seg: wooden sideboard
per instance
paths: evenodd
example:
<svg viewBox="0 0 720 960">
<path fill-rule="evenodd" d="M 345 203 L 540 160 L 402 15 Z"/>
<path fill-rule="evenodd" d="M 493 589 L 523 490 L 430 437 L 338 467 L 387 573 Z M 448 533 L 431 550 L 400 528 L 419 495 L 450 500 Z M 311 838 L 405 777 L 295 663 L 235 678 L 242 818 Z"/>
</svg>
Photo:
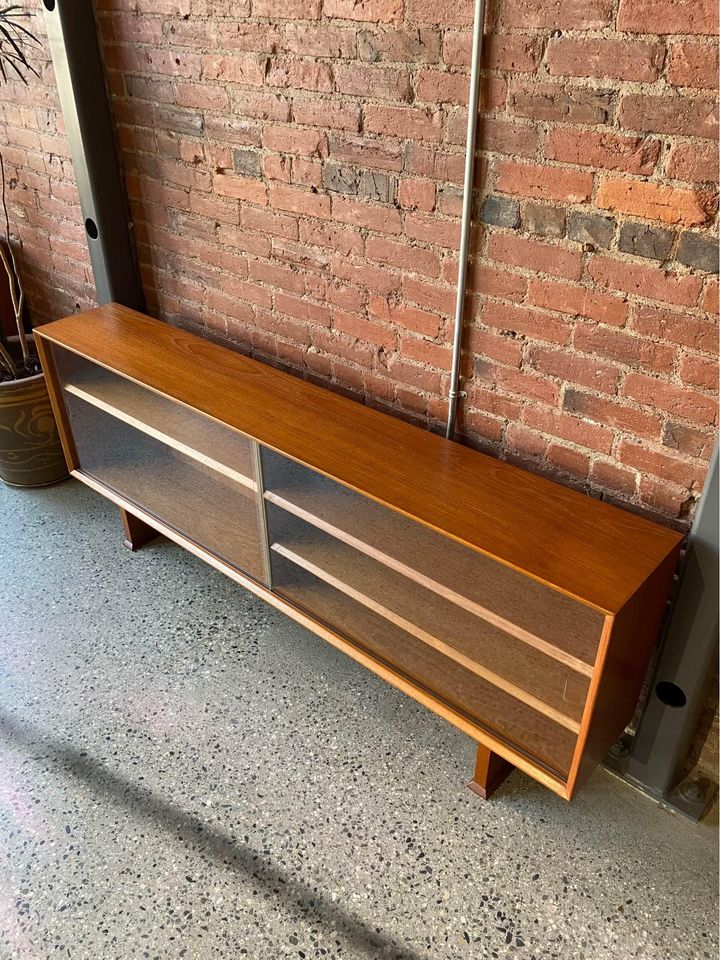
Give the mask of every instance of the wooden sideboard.
<svg viewBox="0 0 720 960">
<path fill-rule="evenodd" d="M 479 746 L 473 789 L 487 797 L 515 766 L 569 800 L 616 740 L 633 713 L 667 599 L 681 543 L 680 534 L 413 426 L 203 339 L 114 304 L 47 324 L 34 331 L 72 474 L 122 508 L 126 543 L 136 547 L 160 532 L 210 563 L 474 738 Z"/>
</svg>

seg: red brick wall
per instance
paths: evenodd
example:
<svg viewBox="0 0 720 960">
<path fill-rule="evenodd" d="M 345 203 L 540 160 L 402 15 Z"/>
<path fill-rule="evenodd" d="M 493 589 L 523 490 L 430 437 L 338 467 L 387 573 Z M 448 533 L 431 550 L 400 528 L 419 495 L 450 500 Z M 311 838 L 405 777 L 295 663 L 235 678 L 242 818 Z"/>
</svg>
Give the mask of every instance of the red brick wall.
<svg viewBox="0 0 720 960">
<path fill-rule="evenodd" d="M 256 354 L 400 415 L 437 428 L 445 418 L 459 225 L 472 2 L 464 0 L 144 0 L 96 0 L 110 87 L 150 309 L 167 320 L 206 328 Z M 707 0 L 488 0 L 477 210 L 461 427 L 470 443 L 670 522 L 688 524 L 703 482 L 717 412 L 716 144 L 717 4 Z M 93 298 L 88 263 L 51 71 L 44 65 L 42 83 L 8 84 L 0 111 L 0 137 L 10 169 L 13 227 L 24 242 L 25 275 L 36 319 L 67 312 Z"/>
<path fill-rule="evenodd" d="M 4 84 L 0 79 L 0 151 L 4 157 L 7 186 L 6 194 L 15 250 L 33 322 L 38 323 L 90 306 L 94 301 L 94 286 L 80 210 L 42 17 L 38 14 L 22 24 L 34 30 L 43 46 L 27 46 L 28 56 L 40 75 L 39 79 L 29 74 L 27 86 L 17 79 Z M 42 5 L 32 0 L 23 0 L 23 5 L 34 12 Z"/>
<path fill-rule="evenodd" d="M 98 0 L 98 15 L 150 309 L 169 320 L 205 327 L 257 354 L 435 428 L 445 417 L 458 239 L 472 3 L 417 0 L 107 0 Z M 716 419 L 717 287 L 715 259 L 716 6 L 713 0 L 489 0 L 481 131 L 476 228 L 461 427 L 470 442 L 648 512 L 686 523 L 701 487 Z M 69 310 L 93 297 L 88 264 L 50 67 L 42 67 L 43 83 L 11 84 L 0 115 L 12 180 L 13 225 L 24 243 L 26 279 L 37 318 Z"/>
<path fill-rule="evenodd" d="M 152 309 L 169 320 L 200 324 L 276 361 L 424 424 L 439 425 L 445 416 L 458 239 L 472 3 L 417 0 L 151 0 L 101 0 L 100 22 L 146 286 Z M 470 442 L 643 510 L 686 521 L 704 478 L 716 415 L 717 295 L 714 260 L 716 118 L 713 97 L 717 62 L 714 0 L 542 0 L 489 0 L 477 210 L 485 225 L 476 231 L 461 427 Z"/>
</svg>

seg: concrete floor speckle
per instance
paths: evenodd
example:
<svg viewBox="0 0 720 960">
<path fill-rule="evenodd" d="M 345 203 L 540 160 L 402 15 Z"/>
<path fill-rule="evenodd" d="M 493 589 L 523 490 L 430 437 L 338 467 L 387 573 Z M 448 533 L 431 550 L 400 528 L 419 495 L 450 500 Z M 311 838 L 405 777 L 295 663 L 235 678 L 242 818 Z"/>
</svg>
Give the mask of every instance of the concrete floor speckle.
<svg viewBox="0 0 720 960">
<path fill-rule="evenodd" d="M 133 556 L 122 547 L 117 511 L 76 481 L 43 490 L 1 489 L 2 615 L 0 622 L 0 959 L 135 960 L 139 958 L 206 960 L 381 957 L 486 960 L 717 960 L 716 831 L 679 820 L 600 770 L 570 806 L 516 771 L 487 805 L 465 789 L 475 754 L 470 740 L 179 548 L 162 541 Z"/>
</svg>

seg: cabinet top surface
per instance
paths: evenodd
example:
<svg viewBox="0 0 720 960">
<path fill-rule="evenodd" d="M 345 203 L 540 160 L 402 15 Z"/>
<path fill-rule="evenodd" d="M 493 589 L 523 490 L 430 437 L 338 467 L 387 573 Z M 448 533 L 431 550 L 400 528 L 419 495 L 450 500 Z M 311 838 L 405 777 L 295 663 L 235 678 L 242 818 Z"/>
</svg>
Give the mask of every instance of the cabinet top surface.
<svg viewBox="0 0 720 960">
<path fill-rule="evenodd" d="M 36 331 L 40 336 L 202 412 L 408 516 L 607 613 L 616 613 L 644 580 L 681 542 L 678 533 L 377 411 L 199 337 L 115 304 L 109 305 L 47 324 Z"/>
</svg>

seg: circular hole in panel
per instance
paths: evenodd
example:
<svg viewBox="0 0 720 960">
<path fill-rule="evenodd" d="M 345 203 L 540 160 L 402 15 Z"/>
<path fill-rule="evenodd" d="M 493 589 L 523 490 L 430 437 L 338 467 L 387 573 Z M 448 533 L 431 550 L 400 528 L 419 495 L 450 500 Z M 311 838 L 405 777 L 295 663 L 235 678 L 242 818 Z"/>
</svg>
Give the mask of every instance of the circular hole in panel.
<svg viewBox="0 0 720 960">
<path fill-rule="evenodd" d="M 656 685 L 655 692 L 658 698 L 664 705 L 675 708 L 680 708 L 685 706 L 687 701 L 686 693 L 675 683 L 668 681 L 661 681 Z"/>
<path fill-rule="evenodd" d="M 44 7 L 51 12 L 55 9 L 56 4 L 55 0 L 43 0 Z"/>
<path fill-rule="evenodd" d="M 95 222 L 91 218 L 87 218 L 85 222 L 85 228 L 88 235 L 93 240 L 97 239 L 99 234 L 97 226 Z"/>
</svg>

